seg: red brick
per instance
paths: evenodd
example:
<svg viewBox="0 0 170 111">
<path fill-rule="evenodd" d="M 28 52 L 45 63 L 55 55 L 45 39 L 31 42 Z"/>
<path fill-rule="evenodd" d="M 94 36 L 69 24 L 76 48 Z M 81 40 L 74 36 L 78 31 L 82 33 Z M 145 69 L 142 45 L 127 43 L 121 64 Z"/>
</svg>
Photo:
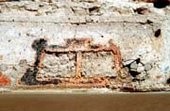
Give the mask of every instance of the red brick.
<svg viewBox="0 0 170 111">
<path fill-rule="evenodd" d="M 0 72 L 0 86 L 5 86 L 10 85 L 11 81 L 8 77 L 2 74 L 2 72 Z"/>
</svg>

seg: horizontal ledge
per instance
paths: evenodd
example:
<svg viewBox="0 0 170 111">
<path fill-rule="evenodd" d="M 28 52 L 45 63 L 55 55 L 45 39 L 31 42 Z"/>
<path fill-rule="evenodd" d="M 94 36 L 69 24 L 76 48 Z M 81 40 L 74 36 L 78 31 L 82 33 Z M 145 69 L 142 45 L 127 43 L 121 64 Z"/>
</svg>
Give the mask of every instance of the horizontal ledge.
<svg viewBox="0 0 170 111">
<path fill-rule="evenodd" d="M 13 22 L 30 23 L 63 23 L 78 24 L 95 23 L 112 23 L 110 22 L 117 23 L 146 23 L 147 19 L 148 20 L 154 23 L 160 23 L 165 20 L 168 19 L 168 16 L 159 16 L 158 18 L 158 15 L 142 15 L 124 16 L 70 16 L 72 17 L 58 16 L 59 17 L 55 16 L 11 16 L 13 17 L 6 15 L 2 15 L 1 13 L 0 18 L 0 22 Z"/>
<path fill-rule="evenodd" d="M 55 111 L 57 109 L 61 111 L 65 111 L 69 109 L 69 111 L 84 111 L 91 110 L 104 111 L 102 110 L 108 111 L 112 111 L 115 109 L 119 111 L 130 111 L 143 111 L 147 110 L 152 109 L 155 111 L 159 111 L 161 110 L 165 111 L 169 111 L 170 107 L 169 103 L 170 99 L 170 93 L 118 93 L 113 93 L 109 94 L 105 93 L 101 93 L 103 91 L 99 91 L 100 93 L 88 93 L 90 94 L 84 93 L 85 94 L 80 93 L 76 93 L 72 92 L 68 93 L 64 92 L 52 93 L 51 91 L 49 92 L 44 92 L 46 93 L 41 92 L 37 93 L 33 92 L 18 92 L 5 94 L 1 94 L 0 97 L 1 100 L 0 105 L 0 110 L 3 111 L 17 111 L 21 110 L 30 111 L 38 111 L 36 110 L 45 111 L 50 111 L 48 110 Z"/>
</svg>

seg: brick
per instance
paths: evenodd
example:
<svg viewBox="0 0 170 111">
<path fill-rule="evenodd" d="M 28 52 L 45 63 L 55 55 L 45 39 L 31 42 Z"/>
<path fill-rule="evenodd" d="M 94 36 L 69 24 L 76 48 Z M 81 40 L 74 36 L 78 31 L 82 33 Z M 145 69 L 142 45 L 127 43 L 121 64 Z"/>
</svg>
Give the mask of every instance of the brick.
<svg viewBox="0 0 170 111">
<path fill-rule="evenodd" d="M 8 78 L 10 77 L 5 76 L 1 71 L 0 74 L 0 86 L 9 86 L 11 82 L 12 81 Z"/>
</svg>

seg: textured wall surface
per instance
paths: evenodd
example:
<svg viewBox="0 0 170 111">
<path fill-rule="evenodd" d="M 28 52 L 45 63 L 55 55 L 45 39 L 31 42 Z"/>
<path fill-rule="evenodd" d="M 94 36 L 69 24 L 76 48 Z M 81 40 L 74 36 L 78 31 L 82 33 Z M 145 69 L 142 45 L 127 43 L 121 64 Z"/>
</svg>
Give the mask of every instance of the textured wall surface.
<svg viewBox="0 0 170 111">
<path fill-rule="evenodd" d="M 164 4 L 150 1 L 151 3 L 141 1 L 123 0 L 72 0 L 38 1 L 30 1 L 23 0 L 17 1 L 0 2 L 0 85 L 2 90 L 5 89 L 14 90 L 22 88 L 52 88 L 57 89 L 58 87 L 85 88 L 99 88 L 104 87 L 111 90 L 128 91 L 154 91 L 169 90 L 170 62 L 170 9 L 168 2 Z M 85 43 L 88 39 L 92 40 L 88 43 Z"/>
</svg>

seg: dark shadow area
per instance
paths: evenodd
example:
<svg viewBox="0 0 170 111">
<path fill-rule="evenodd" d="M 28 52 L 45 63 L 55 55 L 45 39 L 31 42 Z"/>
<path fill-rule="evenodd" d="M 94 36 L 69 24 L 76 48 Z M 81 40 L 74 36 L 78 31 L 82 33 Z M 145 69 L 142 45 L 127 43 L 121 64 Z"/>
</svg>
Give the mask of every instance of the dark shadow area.
<svg viewBox="0 0 170 111">
<path fill-rule="evenodd" d="M 155 32 L 154 36 L 157 38 L 160 37 L 161 33 L 161 29 L 157 29 Z"/>
<path fill-rule="evenodd" d="M 155 0 L 154 3 L 154 7 L 159 8 L 164 8 L 169 5 L 170 5 L 170 0 Z"/>
<path fill-rule="evenodd" d="M 136 12 L 138 14 L 144 15 L 146 13 L 151 12 L 147 9 L 149 8 L 140 7 L 135 9 L 134 8 L 134 12 Z"/>
<path fill-rule="evenodd" d="M 22 75 L 21 82 L 27 85 L 37 85 L 38 83 L 37 79 L 36 81 L 36 76 L 38 72 L 38 69 L 37 72 L 35 66 L 34 69 L 28 68 L 23 76 Z"/>
<path fill-rule="evenodd" d="M 45 81 L 39 81 L 36 79 L 37 75 L 38 74 L 40 69 L 39 65 L 41 61 L 41 57 L 43 52 L 44 52 L 44 49 L 48 46 L 47 41 L 47 40 L 40 38 L 42 39 L 35 40 L 32 45 L 32 48 L 36 51 L 36 55 L 34 64 L 33 68 L 28 68 L 23 76 L 22 75 L 21 81 L 23 84 L 28 85 L 40 85 L 53 84 L 57 84 L 61 82 L 60 80 L 56 79 Z"/>
<path fill-rule="evenodd" d="M 170 77 L 167 81 L 168 84 L 170 84 Z"/>
<path fill-rule="evenodd" d="M 48 45 L 46 40 L 41 38 L 42 39 L 35 40 L 32 45 L 32 47 L 36 52 L 36 56 L 34 64 L 34 67 L 32 69 L 30 68 L 27 69 L 25 73 L 21 79 L 21 82 L 27 85 L 36 85 L 40 83 L 36 80 L 36 77 L 39 71 L 39 67 L 38 66 L 40 62 L 40 59 L 42 52 L 47 45 Z"/>
<path fill-rule="evenodd" d="M 129 69 L 129 73 L 132 77 L 132 81 L 134 82 L 139 81 L 144 81 L 145 79 L 148 75 L 145 75 L 145 77 L 140 79 L 136 77 L 142 73 L 140 72 L 138 72 L 137 69 L 135 70 L 131 68 L 131 65 L 135 63 L 136 65 L 141 64 L 144 66 L 144 64 L 142 63 L 140 58 L 138 58 L 134 60 L 130 63 L 122 67 L 127 67 Z M 146 72 L 146 74 L 147 74 L 147 73 Z"/>
<path fill-rule="evenodd" d="M 34 66 L 37 66 L 40 62 L 40 57 L 42 53 L 42 52 L 45 48 L 46 46 L 47 48 L 47 44 L 48 45 L 46 40 L 41 38 L 42 39 L 35 40 L 32 45 L 32 47 L 36 52 L 36 60 L 34 64 Z"/>
</svg>

